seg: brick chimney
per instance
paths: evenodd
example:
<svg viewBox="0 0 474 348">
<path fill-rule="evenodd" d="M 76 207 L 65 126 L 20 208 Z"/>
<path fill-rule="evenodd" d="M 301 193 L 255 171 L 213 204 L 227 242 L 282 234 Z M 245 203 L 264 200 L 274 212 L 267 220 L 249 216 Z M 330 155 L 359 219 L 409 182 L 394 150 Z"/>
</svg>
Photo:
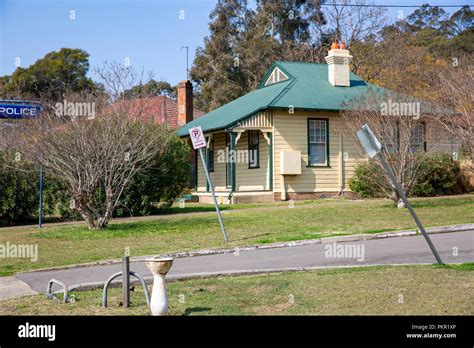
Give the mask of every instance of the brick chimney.
<svg viewBox="0 0 474 348">
<path fill-rule="evenodd" d="M 192 83 L 188 80 L 179 82 L 177 90 L 178 98 L 177 104 L 178 106 L 178 125 L 182 126 L 192 121 L 193 119 L 193 90 Z"/>
<path fill-rule="evenodd" d="M 332 44 L 331 49 L 328 53 L 328 56 L 325 57 L 328 67 L 328 79 L 330 83 L 334 86 L 350 86 L 350 68 L 349 64 L 351 63 L 353 57 L 350 55 L 349 50 L 345 49 L 345 44 L 338 44 L 337 42 Z"/>
</svg>

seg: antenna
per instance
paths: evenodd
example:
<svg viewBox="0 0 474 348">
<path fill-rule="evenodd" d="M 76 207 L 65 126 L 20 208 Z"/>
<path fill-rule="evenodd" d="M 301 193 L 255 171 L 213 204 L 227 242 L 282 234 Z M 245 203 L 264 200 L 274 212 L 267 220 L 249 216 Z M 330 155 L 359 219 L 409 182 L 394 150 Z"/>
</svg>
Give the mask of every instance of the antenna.
<svg viewBox="0 0 474 348">
<path fill-rule="evenodd" d="M 181 49 L 181 51 L 184 47 L 186 50 L 186 70 L 187 80 L 189 80 L 189 59 L 188 61 L 189 47 L 187 46 L 182 46 Z"/>
</svg>

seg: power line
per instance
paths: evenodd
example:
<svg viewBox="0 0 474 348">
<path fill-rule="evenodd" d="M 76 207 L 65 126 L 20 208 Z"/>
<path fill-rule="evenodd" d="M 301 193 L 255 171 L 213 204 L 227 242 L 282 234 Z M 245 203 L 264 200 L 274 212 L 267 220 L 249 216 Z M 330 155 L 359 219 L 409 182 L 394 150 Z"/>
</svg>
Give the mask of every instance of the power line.
<svg viewBox="0 0 474 348">
<path fill-rule="evenodd" d="M 358 7 L 366 7 L 387 8 L 419 8 L 423 6 L 424 5 L 390 5 L 368 4 L 356 4 L 330 3 L 321 3 L 320 6 L 337 6 Z M 472 7 L 474 5 L 470 4 L 458 5 L 426 5 L 425 3 L 424 7 L 428 7 L 433 8 L 433 7 L 444 8 L 458 8 L 466 6 Z"/>
</svg>

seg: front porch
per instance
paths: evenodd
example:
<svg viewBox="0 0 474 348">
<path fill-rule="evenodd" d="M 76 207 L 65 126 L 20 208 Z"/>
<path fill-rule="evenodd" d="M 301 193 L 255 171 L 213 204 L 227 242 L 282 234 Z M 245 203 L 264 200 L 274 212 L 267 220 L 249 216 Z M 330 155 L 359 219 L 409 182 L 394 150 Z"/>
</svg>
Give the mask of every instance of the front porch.
<svg viewBox="0 0 474 348">
<path fill-rule="evenodd" d="M 272 115 L 271 111 L 264 111 L 225 130 L 205 133 L 207 144 L 205 151 L 205 160 L 217 198 L 219 204 L 253 203 L 258 202 L 273 202 L 273 134 Z M 200 202 L 213 203 L 209 185 L 206 179 L 202 162 L 199 153 L 195 153 L 195 182 L 193 194 L 199 197 Z"/>
</svg>

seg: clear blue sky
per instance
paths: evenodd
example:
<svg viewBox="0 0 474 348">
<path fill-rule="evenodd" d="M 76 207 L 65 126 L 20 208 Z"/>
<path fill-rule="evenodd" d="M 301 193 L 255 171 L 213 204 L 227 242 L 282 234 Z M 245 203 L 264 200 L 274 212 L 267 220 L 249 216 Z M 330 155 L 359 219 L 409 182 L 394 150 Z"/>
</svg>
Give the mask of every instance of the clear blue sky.
<svg viewBox="0 0 474 348">
<path fill-rule="evenodd" d="M 21 67 L 27 67 L 47 53 L 64 47 L 85 49 L 90 55 L 91 67 L 99 65 L 105 61 L 114 61 L 123 62 L 127 57 L 133 67 L 153 72 L 156 78 L 163 79 L 175 84 L 186 77 L 186 53 L 182 46 L 190 46 L 190 66 L 193 60 L 196 47 L 202 46 L 204 37 L 208 34 L 209 15 L 215 5 L 216 0 L 0 0 L 0 76 L 12 73 L 15 69 L 15 59 L 20 57 Z M 463 4 L 467 1 L 447 0 L 425 1 L 413 0 L 373 0 L 376 4 L 418 5 L 428 1 L 431 5 L 447 4 Z M 396 18 L 399 9 L 392 8 L 387 13 L 387 17 Z M 402 9 L 406 16 L 415 9 Z M 75 19 L 70 19 L 70 11 L 75 11 Z M 180 12 L 184 10 L 184 19 L 180 19 Z"/>
</svg>

